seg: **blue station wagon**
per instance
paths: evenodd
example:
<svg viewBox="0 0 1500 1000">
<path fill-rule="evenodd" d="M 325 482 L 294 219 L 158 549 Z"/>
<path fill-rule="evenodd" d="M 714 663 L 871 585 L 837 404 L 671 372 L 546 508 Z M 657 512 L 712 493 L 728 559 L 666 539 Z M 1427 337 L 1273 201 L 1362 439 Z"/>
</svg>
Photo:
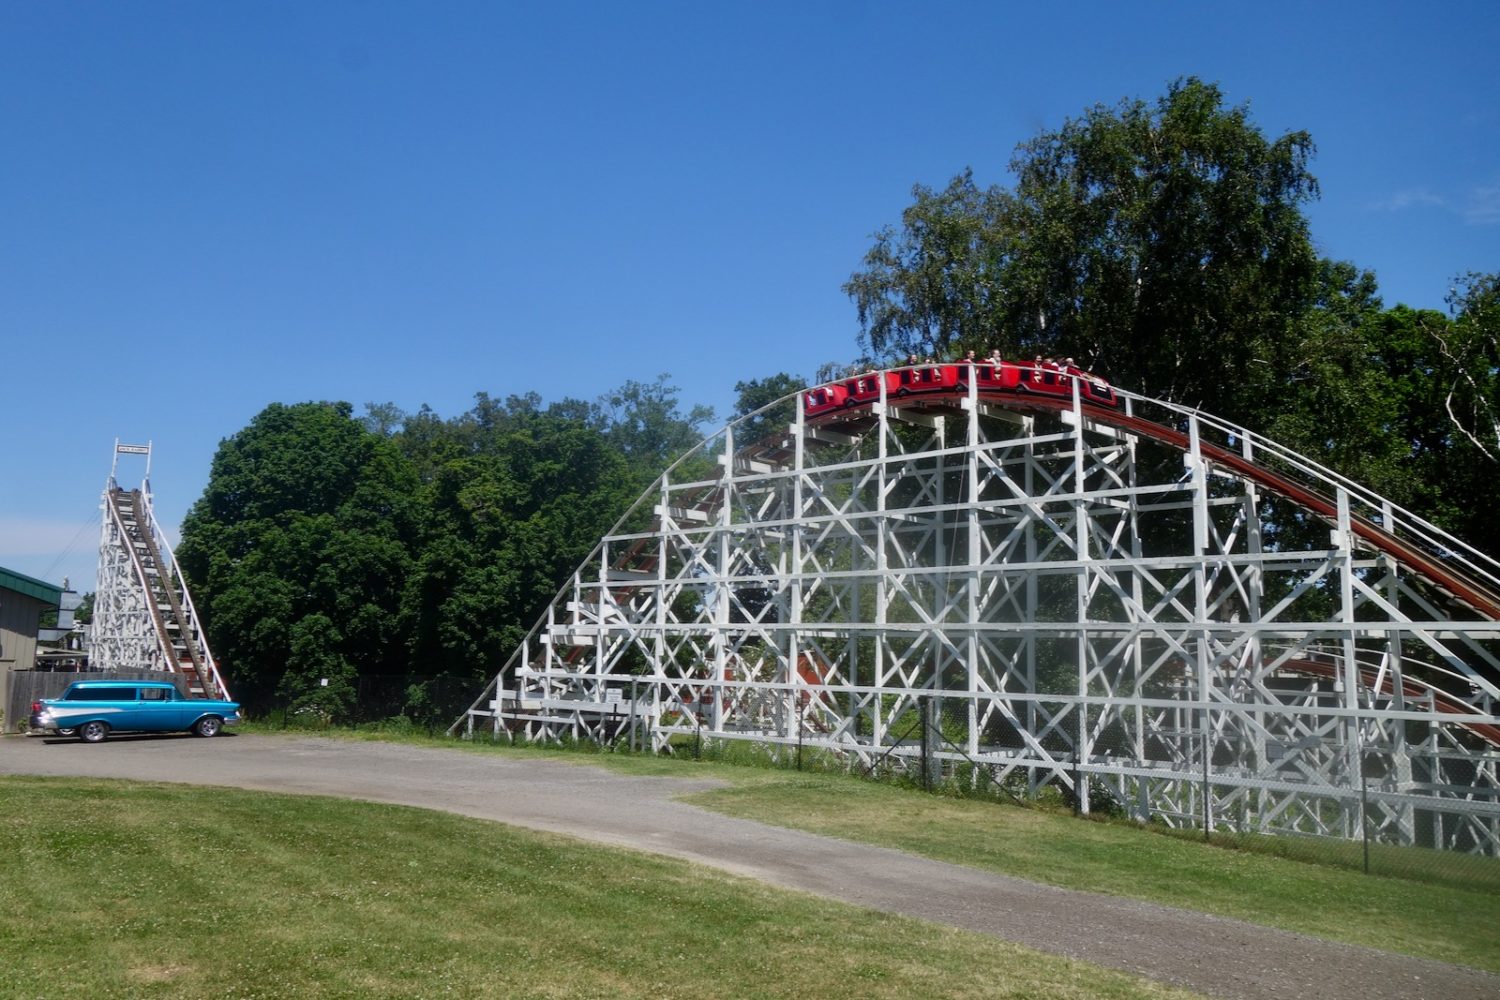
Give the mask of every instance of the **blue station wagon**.
<svg viewBox="0 0 1500 1000">
<path fill-rule="evenodd" d="M 33 702 L 30 722 L 33 729 L 45 731 L 75 732 L 82 741 L 93 743 L 101 742 L 112 732 L 157 732 L 188 731 L 207 738 L 216 735 L 225 727 L 240 723 L 239 704 L 231 701 L 185 698 L 174 684 L 168 681 L 120 680 L 110 681 L 74 681 L 59 698 Z"/>
</svg>

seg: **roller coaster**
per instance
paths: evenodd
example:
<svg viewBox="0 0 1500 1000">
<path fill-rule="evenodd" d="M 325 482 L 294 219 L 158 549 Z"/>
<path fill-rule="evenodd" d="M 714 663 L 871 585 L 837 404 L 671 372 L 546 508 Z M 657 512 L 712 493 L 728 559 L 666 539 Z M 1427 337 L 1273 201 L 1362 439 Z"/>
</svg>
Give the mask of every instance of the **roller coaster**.
<svg viewBox="0 0 1500 1000">
<path fill-rule="evenodd" d="M 1146 398 L 1057 366 L 961 363 L 876 371 L 811 389 L 731 423 L 674 464 L 600 542 L 452 731 L 517 739 L 631 741 L 664 752 L 691 740 L 750 741 L 772 755 L 811 750 L 860 768 L 942 767 L 952 781 L 991 781 L 1025 795 L 1060 786 L 1086 812 L 1105 805 L 1168 826 L 1349 838 L 1500 856 L 1500 563 L 1342 476 L 1255 433 L 1197 410 Z M 937 745 L 919 745 L 911 720 L 935 708 L 944 720 Z"/>
<path fill-rule="evenodd" d="M 92 669 L 107 671 L 163 671 L 177 676 L 186 692 L 193 697 L 230 698 L 186 584 L 166 536 L 155 519 L 149 478 L 152 445 L 122 444 L 117 439 L 109 476 L 101 498 L 102 518 L 97 582 L 89 660 Z M 144 457 L 146 470 L 139 488 L 125 489 L 117 480 L 121 455 Z"/>
</svg>

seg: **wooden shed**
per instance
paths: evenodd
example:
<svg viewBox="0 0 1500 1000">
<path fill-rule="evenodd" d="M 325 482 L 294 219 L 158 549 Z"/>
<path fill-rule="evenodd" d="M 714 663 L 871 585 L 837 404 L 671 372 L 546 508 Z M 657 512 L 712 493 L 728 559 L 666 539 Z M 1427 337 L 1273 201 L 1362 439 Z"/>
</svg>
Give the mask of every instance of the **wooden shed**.
<svg viewBox="0 0 1500 1000">
<path fill-rule="evenodd" d="M 0 683 L 6 698 L 0 705 L 9 705 L 12 674 L 15 670 L 31 670 L 36 658 L 40 616 L 45 612 L 59 609 L 64 588 L 0 567 Z M 13 730 L 19 720 L 5 718 L 3 725 L 5 730 Z"/>
</svg>

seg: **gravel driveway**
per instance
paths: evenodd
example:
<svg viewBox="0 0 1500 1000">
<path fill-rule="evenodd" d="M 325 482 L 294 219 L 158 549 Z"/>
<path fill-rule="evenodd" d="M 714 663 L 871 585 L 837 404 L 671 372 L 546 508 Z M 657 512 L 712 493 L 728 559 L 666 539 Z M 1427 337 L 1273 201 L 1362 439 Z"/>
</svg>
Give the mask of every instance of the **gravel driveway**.
<svg viewBox="0 0 1500 1000">
<path fill-rule="evenodd" d="M 1106 896 L 1053 888 L 878 848 L 726 817 L 675 801 L 674 796 L 715 785 L 712 781 L 622 776 L 602 769 L 536 758 L 508 758 L 434 748 L 289 736 L 231 735 L 210 741 L 184 737 L 115 737 L 102 746 L 18 736 L 0 737 L 0 773 L 119 778 L 239 787 L 287 793 L 321 794 L 436 809 L 685 859 L 780 886 L 958 927 L 1226 998 L 1315 997 L 1354 1000 L 1494 1000 L 1500 996 L 1500 975 L 1325 941 L 1230 920 Z"/>
</svg>

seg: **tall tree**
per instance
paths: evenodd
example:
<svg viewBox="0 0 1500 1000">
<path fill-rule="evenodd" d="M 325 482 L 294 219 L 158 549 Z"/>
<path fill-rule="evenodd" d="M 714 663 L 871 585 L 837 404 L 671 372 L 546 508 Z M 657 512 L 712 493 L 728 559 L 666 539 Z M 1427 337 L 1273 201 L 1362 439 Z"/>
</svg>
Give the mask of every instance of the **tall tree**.
<svg viewBox="0 0 1500 1000">
<path fill-rule="evenodd" d="M 346 403 L 272 404 L 235 436 L 221 443 L 205 492 L 185 521 L 181 556 L 237 695 L 259 709 L 280 702 L 335 718 L 353 709 L 355 689 L 380 674 L 385 699 L 404 691 L 409 709 L 441 714 L 457 709 L 437 692 L 463 697 L 497 671 L 554 592 L 662 468 L 698 441 L 711 410 L 680 407 L 678 390 L 664 376 L 651 383 L 631 382 L 595 403 L 569 399 L 546 405 L 536 393 L 498 398 L 479 392 L 470 411 L 445 420 L 428 407 L 406 414 L 392 404 L 370 404 L 360 420 Z M 395 683 L 407 674 L 430 678 L 427 684 Z"/>
<path fill-rule="evenodd" d="M 282 685 L 289 663 L 305 671 L 346 664 L 356 674 L 399 672 L 405 668 L 398 617 L 415 529 L 416 474 L 390 441 L 364 429 L 347 403 L 270 404 L 244 430 L 220 443 L 204 493 L 185 517 L 179 558 L 204 610 L 211 641 L 238 696 L 262 708 Z"/>
<path fill-rule="evenodd" d="M 997 348 L 1012 356 L 1067 355 L 1131 388 L 1189 404 L 1212 401 L 1220 412 L 1236 417 L 1276 381 L 1298 320 L 1316 295 L 1317 263 L 1301 207 L 1318 192 L 1307 166 L 1314 147 L 1305 131 L 1270 140 L 1254 125 L 1245 106 L 1226 107 L 1219 87 L 1190 77 L 1175 82 L 1154 105 L 1138 100 L 1098 107 L 1020 146 L 1010 166 L 1018 179 L 1014 190 L 978 190 L 966 171 L 939 194 L 920 187 L 899 233 L 885 230 L 845 288 L 857 305 L 867 346 L 885 355 Z"/>
<path fill-rule="evenodd" d="M 1491 466 L 1500 465 L 1500 273 L 1486 275 L 1471 273 L 1462 277 L 1449 295 L 1448 302 L 1455 314 L 1454 322 L 1440 331 L 1433 330 L 1445 383 L 1444 410 L 1455 432 L 1470 443 Z"/>
<path fill-rule="evenodd" d="M 432 470 L 422 495 L 425 514 L 419 554 L 405 596 L 406 643 L 416 672 L 460 683 L 435 685 L 468 694 L 475 683 L 495 674 L 566 577 L 579 564 L 639 492 L 639 475 L 598 424 L 592 407 L 572 399 L 544 406 L 535 395 L 513 396 L 501 402 L 481 393 L 471 411 L 441 425 L 408 419 L 399 440 L 413 429 L 422 436 L 405 444 L 443 460 L 420 463 Z M 431 701 L 436 711 L 453 707 Z"/>
<path fill-rule="evenodd" d="M 901 230 L 887 226 L 875 233 L 875 244 L 864 257 L 864 269 L 852 275 L 843 288 L 856 305 L 865 345 L 878 355 L 943 353 L 960 344 L 990 344 L 1013 350 L 1021 341 L 1004 324 L 1005 309 L 1000 304 L 1005 280 L 1004 271 L 1019 229 L 1016 196 L 997 187 L 980 189 L 967 168 L 940 191 L 919 184 L 913 187 L 913 204 L 903 211 Z"/>
<path fill-rule="evenodd" d="M 1295 337 L 1282 358 L 1279 384 L 1263 398 L 1250 422 L 1274 440 L 1309 455 L 1400 502 L 1409 501 L 1418 487 L 1409 460 L 1410 442 L 1397 432 L 1403 406 L 1410 403 L 1412 388 L 1407 378 L 1415 363 L 1409 356 L 1413 339 L 1383 311 L 1373 275 L 1345 262 L 1323 261 L 1319 266 L 1315 303 L 1299 320 Z"/>
<path fill-rule="evenodd" d="M 743 423 L 737 435 L 737 443 L 743 444 L 754 442 L 774 433 L 785 433 L 788 426 L 795 419 L 797 400 L 794 394 L 807 387 L 804 379 L 783 372 L 764 378 L 737 382 L 734 387 L 737 395 L 733 416 L 740 418 L 755 415 Z"/>
<path fill-rule="evenodd" d="M 663 373 L 652 382 L 628 381 L 619 388 L 601 397 L 595 405 L 595 416 L 611 443 L 627 457 L 640 474 L 640 484 L 643 489 L 671 463 L 701 441 L 705 430 L 714 420 L 713 408 L 703 405 L 694 405 L 685 413 L 681 410 L 680 390 L 670 382 L 670 375 Z"/>
</svg>

